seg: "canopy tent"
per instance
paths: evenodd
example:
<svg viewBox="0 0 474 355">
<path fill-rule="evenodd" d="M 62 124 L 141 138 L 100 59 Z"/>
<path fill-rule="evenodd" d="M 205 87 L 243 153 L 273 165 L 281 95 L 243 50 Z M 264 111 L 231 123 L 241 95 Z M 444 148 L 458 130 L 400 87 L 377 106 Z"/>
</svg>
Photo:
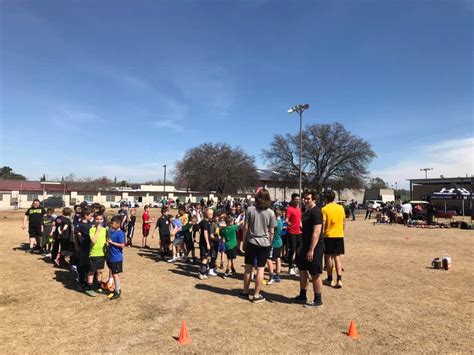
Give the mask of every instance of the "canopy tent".
<svg viewBox="0 0 474 355">
<path fill-rule="evenodd" d="M 454 184 L 449 187 L 442 188 L 440 191 L 433 193 L 430 197 L 431 200 L 444 200 L 444 209 L 446 214 L 446 200 L 462 200 L 462 214 L 464 217 L 464 200 L 472 199 L 472 193 L 465 188 L 459 187 L 455 184 Z"/>
</svg>

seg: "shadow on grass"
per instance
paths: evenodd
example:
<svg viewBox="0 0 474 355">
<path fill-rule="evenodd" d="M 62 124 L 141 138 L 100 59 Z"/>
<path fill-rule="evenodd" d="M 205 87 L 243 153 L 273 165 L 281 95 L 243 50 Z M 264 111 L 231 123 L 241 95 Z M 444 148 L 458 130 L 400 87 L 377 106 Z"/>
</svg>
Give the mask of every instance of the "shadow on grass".
<svg viewBox="0 0 474 355">
<path fill-rule="evenodd" d="M 223 295 L 236 297 L 241 298 L 240 293 L 242 290 L 241 288 L 235 289 L 236 288 L 231 289 L 223 288 L 210 285 L 202 283 L 194 285 L 196 289 L 197 289 L 206 291 Z M 281 303 L 288 304 L 292 303 L 290 298 L 282 295 L 272 293 L 262 290 L 261 293 L 266 299 L 267 302 L 272 303 Z"/>
<path fill-rule="evenodd" d="M 29 251 L 30 247 L 29 249 L 29 243 L 22 243 L 17 247 L 13 247 L 12 249 L 16 251 L 18 250 L 19 251 Z"/>
<path fill-rule="evenodd" d="M 78 292 L 82 293 L 82 291 L 79 287 L 78 283 L 75 279 L 74 274 L 68 270 L 56 269 L 55 271 L 55 275 L 53 278 L 58 282 L 62 283 L 65 288 Z"/>
</svg>

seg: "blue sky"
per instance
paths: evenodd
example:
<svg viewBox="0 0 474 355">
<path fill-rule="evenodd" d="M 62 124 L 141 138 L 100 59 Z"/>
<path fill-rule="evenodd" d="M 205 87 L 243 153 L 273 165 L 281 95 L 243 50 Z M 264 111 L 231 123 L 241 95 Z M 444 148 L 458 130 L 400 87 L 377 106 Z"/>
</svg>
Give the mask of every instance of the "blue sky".
<svg viewBox="0 0 474 355">
<path fill-rule="evenodd" d="M 469 1 L 170 1 L 0 1 L 1 163 L 35 180 L 45 172 L 49 178 L 73 173 L 79 176 L 107 176 L 138 181 L 162 178 L 164 163 L 170 167 L 189 148 L 208 141 L 219 141 L 241 146 L 256 158 L 259 167 L 265 166 L 260 154 L 276 133 L 295 132 L 299 129 L 297 116 L 289 116 L 286 110 L 297 103 L 309 103 L 312 108 L 305 113 L 305 124 L 340 122 L 349 130 L 369 141 L 378 155 L 370 166 L 371 174 L 382 177 L 390 183 L 421 176 L 420 167 L 435 167 L 432 176 L 462 176 L 473 173 L 473 4 Z"/>
</svg>

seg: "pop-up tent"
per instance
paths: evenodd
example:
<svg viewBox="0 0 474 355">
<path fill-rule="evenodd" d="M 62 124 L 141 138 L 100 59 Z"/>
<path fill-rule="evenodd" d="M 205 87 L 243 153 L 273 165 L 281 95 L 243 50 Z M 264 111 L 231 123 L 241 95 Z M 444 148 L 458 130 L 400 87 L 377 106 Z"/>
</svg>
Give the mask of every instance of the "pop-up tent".
<svg viewBox="0 0 474 355">
<path fill-rule="evenodd" d="M 444 200 L 444 209 L 446 214 L 446 200 L 462 200 L 462 213 L 464 217 L 464 201 L 468 199 L 472 199 L 472 194 L 465 188 L 459 187 L 454 184 L 450 186 L 445 188 L 442 188 L 439 192 L 434 192 L 430 197 L 431 200 Z"/>
</svg>

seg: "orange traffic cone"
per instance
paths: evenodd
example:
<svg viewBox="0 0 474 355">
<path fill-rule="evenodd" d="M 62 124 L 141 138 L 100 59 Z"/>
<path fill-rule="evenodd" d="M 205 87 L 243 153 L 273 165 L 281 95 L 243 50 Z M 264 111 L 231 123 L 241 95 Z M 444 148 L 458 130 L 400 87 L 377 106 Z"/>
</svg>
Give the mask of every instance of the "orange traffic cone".
<svg viewBox="0 0 474 355">
<path fill-rule="evenodd" d="M 183 320 L 182 323 L 179 336 L 178 341 L 181 345 L 183 345 L 191 343 L 191 339 L 188 334 L 188 332 L 185 320 Z"/>
<path fill-rule="evenodd" d="M 348 332 L 348 336 L 349 336 L 354 339 L 358 338 L 359 336 L 354 320 L 351 320 L 350 326 Z"/>
</svg>

